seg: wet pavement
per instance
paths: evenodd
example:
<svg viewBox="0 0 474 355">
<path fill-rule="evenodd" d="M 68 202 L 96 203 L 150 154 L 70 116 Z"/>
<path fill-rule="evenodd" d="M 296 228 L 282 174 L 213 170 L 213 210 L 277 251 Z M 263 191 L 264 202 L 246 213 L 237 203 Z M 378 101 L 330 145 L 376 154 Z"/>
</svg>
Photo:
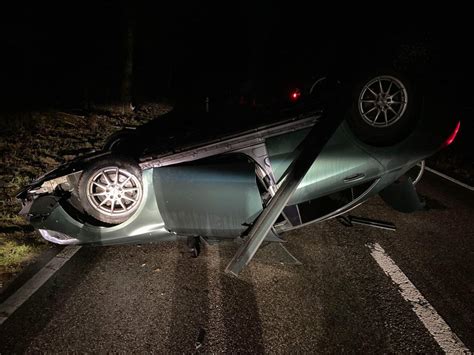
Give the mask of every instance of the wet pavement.
<svg viewBox="0 0 474 355">
<path fill-rule="evenodd" d="M 474 204 L 473 193 L 427 173 L 418 186 L 418 191 L 427 201 L 429 210 L 410 214 L 395 213 L 377 197 L 353 211 L 352 215 L 390 221 L 396 224 L 398 231 L 394 232 L 360 226 L 345 227 L 334 220 L 301 228 L 285 234 L 286 248 L 303 263 L 297 266 L 276 244 L 265 245 L 238 279 L 222 272 L 238 246 L 234 244 L 206 245 L 198 259 L 191 258 L 182 243 L 167 243 L 136 246 L 84 247 L 0 327 L 0 353 L 79 351 L 84 352 L 110 351 L 175 353 L 210 352 L 292 353 L 297 352 L 335 353 L 346 352 L 395 353 L 405 352 L 442 353 L 441 349 L 391 281 L 372 258 L 366 243 L 379 243 L 470 350 L 474 349 Z"/>
</svg>

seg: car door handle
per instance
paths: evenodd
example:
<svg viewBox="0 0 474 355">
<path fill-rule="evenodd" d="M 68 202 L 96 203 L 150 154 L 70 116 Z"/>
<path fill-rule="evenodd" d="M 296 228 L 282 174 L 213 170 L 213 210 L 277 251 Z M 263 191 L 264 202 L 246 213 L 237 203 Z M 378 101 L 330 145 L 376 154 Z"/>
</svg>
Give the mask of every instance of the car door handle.
<svg viewBox="0 0 474 355">
<path fill-rule="evenodd" d="M 363 173 L 360 173 L 344 178 L 344 183 L 349 183 L 361 180 L 361 179 L 365 178 L 365 174 Z"/>
</svg>

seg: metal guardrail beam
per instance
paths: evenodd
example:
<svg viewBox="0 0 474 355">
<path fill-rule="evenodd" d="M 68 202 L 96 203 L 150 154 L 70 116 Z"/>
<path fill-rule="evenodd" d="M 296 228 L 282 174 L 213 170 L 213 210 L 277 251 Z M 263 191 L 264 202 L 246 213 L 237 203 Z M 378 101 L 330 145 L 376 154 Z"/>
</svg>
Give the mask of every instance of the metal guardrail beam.
<svg viewBox="0 0 474 355">
<path fill-rule="evenodd" d="M 349 96 L 346 88 L 340 87 L 338 92 L 327 102 L 327 107 L 320 122 L 314 126 L 298 148 L 299 152 L 298 156 L 287 169 L 283 175 L 281 185 L 275 194 L 254 223 L 244 241 L 226 268 L 226 272 L 238 277 L 241 271 L 252 259 L 263 241 L 299 184 L 336 130 L 343 121 L 349 101 Z"/>
</svg>

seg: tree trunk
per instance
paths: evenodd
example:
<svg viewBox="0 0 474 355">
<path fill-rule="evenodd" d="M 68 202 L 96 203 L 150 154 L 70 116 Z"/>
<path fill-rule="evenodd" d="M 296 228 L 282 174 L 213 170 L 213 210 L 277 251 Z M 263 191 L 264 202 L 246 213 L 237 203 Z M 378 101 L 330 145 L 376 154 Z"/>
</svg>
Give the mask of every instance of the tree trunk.
<svg viewBox="0 0 474 355">
<path fill-rule="evenodd" d="M 121 88 L 121 101 L 123 108 L 123 113 L 128 113 L 133 111 L 132 100 L 132 91 L 133 69 L 134 36 L 134 21 L 129 18 L 128 22 L 124 40 L 124 59 Z"/>
</svg>

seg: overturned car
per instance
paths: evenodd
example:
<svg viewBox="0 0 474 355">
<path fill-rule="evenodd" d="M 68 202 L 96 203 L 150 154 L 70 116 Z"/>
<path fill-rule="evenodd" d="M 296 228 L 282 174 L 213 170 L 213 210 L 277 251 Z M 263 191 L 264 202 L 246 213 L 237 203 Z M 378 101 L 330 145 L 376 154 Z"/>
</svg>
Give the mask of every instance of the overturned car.
<svg viewBox="0 0 474 355">
<path fill-rule="evenodd" d="M 441 101 L 434 95 L 415 92 L 408 81 L 391 73 L 381 72 L 347 89 L 335 89 L 329 100 L 321 100 L 316 97 L 314 84 L 309 90 L 292 92 L 288 105 L 271 110 L 221 109 L 207 108 L 199 112 L 176 109 L 156 120 L 139 127 L 122 131 L 110 137 L 103 150 L 75 159 L 42 176 L 19 192 L 17 196 L 23 203 L 22 213 L 47 241 L 60 244 L 89 244 L 104 245 L 175 240 L 181 237 L 200 237 L 210 241 L 241 239 L 245 240 L 231 270 L 235 275 L 249 261 L 262 241 L 281 242 L 281 233 L 315 222 L 320 222 L 342 215 L 378 193 L 392 207 L 406 213 L 420 208 L 413 181 L 404 175 L 413 167 L 452 141 L 460 124 L 439 106 Z"/>
</svg>

